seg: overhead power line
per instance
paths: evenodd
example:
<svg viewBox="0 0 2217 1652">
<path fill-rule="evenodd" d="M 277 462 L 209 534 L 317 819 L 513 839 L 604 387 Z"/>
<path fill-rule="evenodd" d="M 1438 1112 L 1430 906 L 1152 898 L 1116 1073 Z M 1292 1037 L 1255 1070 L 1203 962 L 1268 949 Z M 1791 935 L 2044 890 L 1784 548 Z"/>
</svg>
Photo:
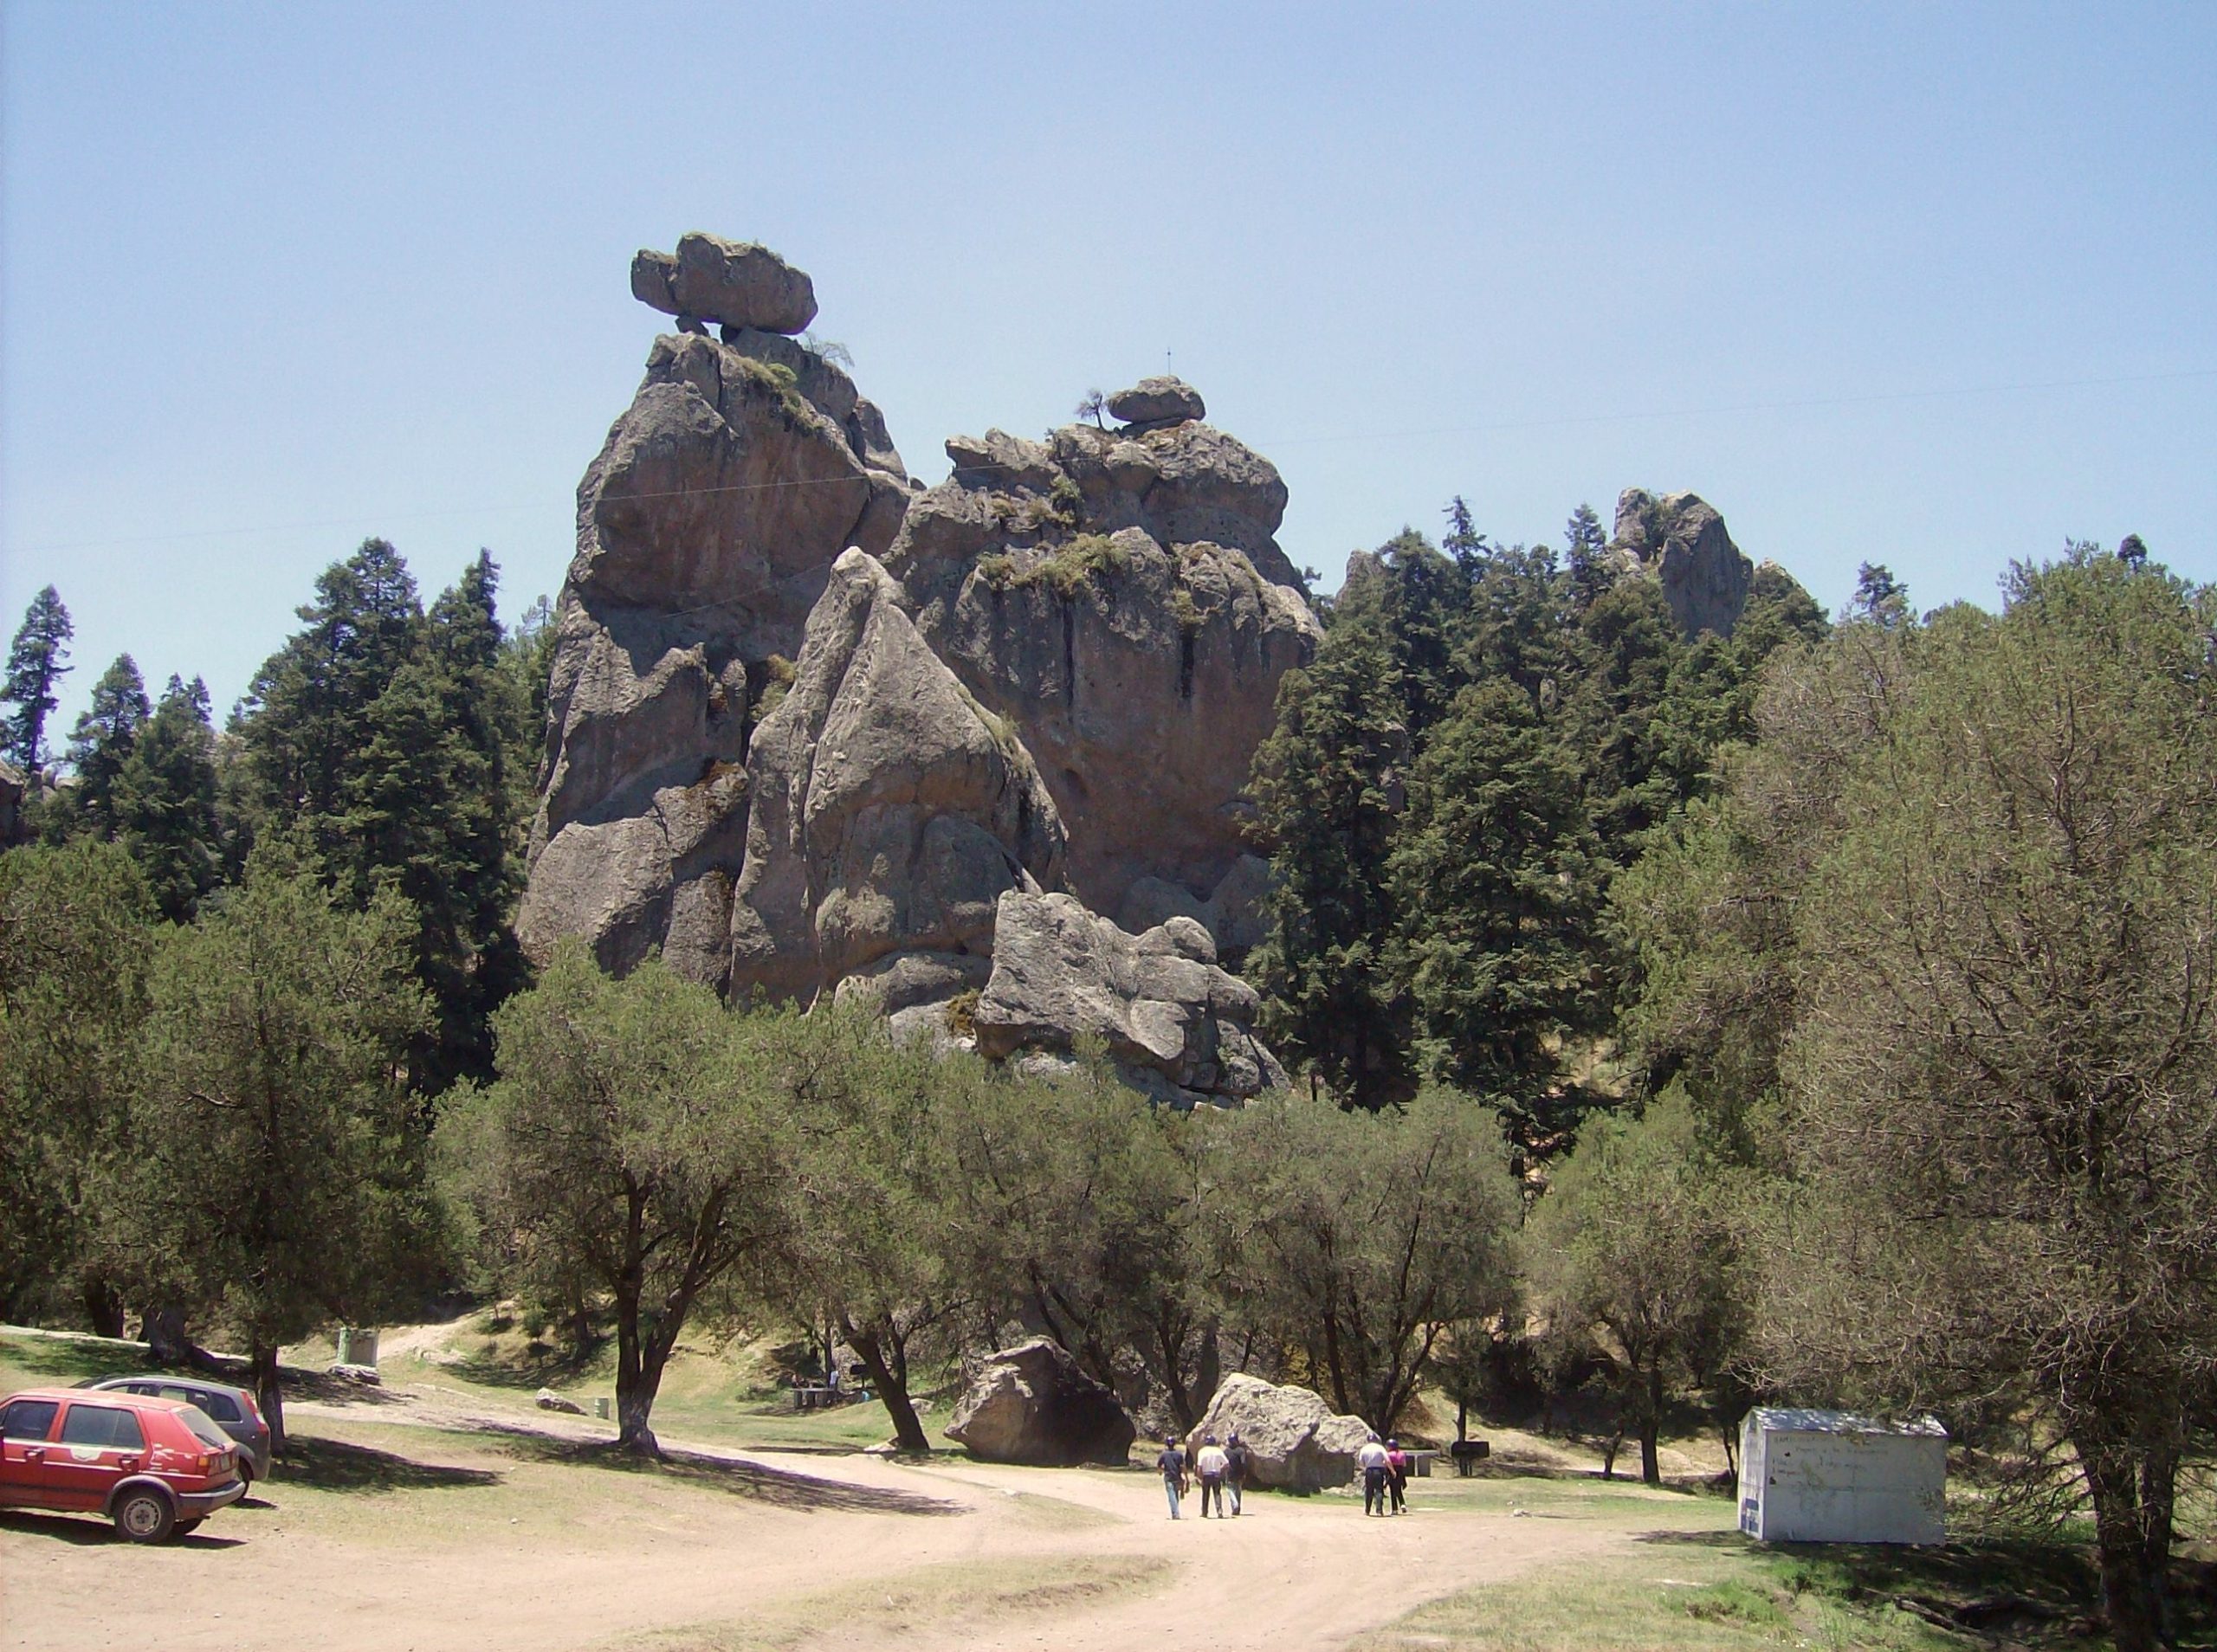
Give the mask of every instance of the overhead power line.
<svg viewBox="0 0 2217 1652">
<path fill-rule="evenodd" d="M 1366 430 L 1241 440 L 1257 451 L 1329 442 L 1336 444 L 1710 417 L 1743 413 L 1774 412 L 1909 403 L 2000 394 L 2025 394 L 2217 378 L 2217 367 L 2143 374 L 2030 381 L 1658 409 L 1469 423 L 1394 430 Z M 285 523 L 184 530 L 164 533 L 0 547 L 0 557 L 28 556 L 71 551 L 312 532 L 377 523 L 380 527 L 471 516 L 515 515 L 544 508 L 543 501 L 401 512 L 358 513 L 348 516 Z M 858 485 L 860 477 L 842 476 L 653 491 L 621 495 L 637 500 L 760 492 L 794 487 Z M 1008 467 L 965 466 L 966 470 L 995 470 Z"/>
</svg>

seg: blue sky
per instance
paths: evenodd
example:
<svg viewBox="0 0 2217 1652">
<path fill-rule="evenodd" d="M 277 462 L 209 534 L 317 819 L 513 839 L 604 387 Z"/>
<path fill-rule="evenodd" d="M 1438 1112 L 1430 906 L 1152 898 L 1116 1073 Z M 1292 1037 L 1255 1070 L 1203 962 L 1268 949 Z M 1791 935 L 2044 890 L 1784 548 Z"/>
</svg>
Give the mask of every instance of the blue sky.
<svg viewBox="0 0 2217 1652">
<path fill-rule="evenodd" d="M 2180 572 L 2217 579 L 2217 6 L 1758 4 L 1482 7 L 1119 5 L 139 4 L 3 0 L 0 73 L 0 618 L 54 582 L 77 619 L 76 668 L 57 736 L 108 658 L 129 649 L 151 680 L 202 672 L 223 707 L 284 636 L 317 571 L 372 532 L 396 541 L 430 592 L 489 546 L 514 609 L 558 586 L 572 545 L 574 483 L 635 386 L 658 318 L 628 297 L 630 255 L 695 228 L 767 242 L 815 275 L 821 335 L 844 343 L 914 470 L 939 480 L 947 434 L 1059 424 L 1089 386 L 1112 390 L 1173 360 L 1222 424 L 1276 460 L 1292 493 L 1282 542 L 1334 585 L 1347 556 L 1464 496 L 1496 538 L 1557 540 L 1567 512 L 1632 485 L 1702 492 L 1752 556 L 1778 559 L 1835 607 L 1863 559 L 1889 562 L 1921 603 L 1992 599 L 2007 560 L 2136 531 Z"/>
</svg>

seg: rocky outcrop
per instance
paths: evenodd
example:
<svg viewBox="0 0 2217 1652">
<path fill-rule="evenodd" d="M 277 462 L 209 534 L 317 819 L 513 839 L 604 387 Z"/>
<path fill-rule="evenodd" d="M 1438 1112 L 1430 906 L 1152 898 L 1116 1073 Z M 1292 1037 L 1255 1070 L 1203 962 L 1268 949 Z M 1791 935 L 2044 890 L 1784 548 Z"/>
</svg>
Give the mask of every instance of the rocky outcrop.
<svg viewBox="0 0 2217 1652">
<path fill-rule="evenodd" d="M 658 311 L 685 319 L 794 335 L 807 328 L 818 312 L 811 279 L 764 247 L 692 231 L 680 239 L 675 255 L 646 249 L 637 252 L 630 271 L 633 296 Z"/>
<path fill-rule="evenodd" d="M 16 846 L 26 839 L 23 827 L 22 807 L 26 792 L 26 779 L 23 771 L 6 761 L 0 761 L 0 849 Z"/>
<path fill-rule="evenodd" d="M 1099 1039 L 1129 1083 L 1169 1105 L 1235 1104 L 1286 1081 L 1283 1069 L 1253 1030 L 1260 1003 L 1255 990 L 1217 965 L 1215 945 L 1206 929 L 1190 917 L 1174 917 L 1136 937 L 1090 911 L 1071 895 L 1012 890 L 999 899 L 990 977 L 972 1013 L 979 1051 L 1002 1060 L 1026 1051 L 1068 1055 L 1083 1040 Z"/>
<path fill-rule="evenodd" d="M 889 1012 L 908 1010 L 979 984 L 993 948 L 997 905 L 1011 893 L 1056 887 L 1063 874 L 1063 826 L 1021 742 L 972 698 L 925 643 L 903 606 L 903 592 L 873 557 L 852 549 L 841 555 L 809 623 L 792 686 L 753 734 L 747 772 L 751 801 L 746 855 L 731 909 L 731 989 L 804 1000 L 863 971 L 883 984 Z"/>
<path fill-rule="evenodd" d="M 1322 630 L 1297 576 L 1274 539 L 1287 495 L 1274 466 L 1227 435 L 1198 421 L 1200 398 L 1176 381 L 1151 381 L 1113 399 L 1142 412 L 1189 407 L 1193 416 L 1112 431 L 1075 424 L 1036 442 L 995 431 L 947 442 L 953 475 L 913 502 L 887 563 L 914 600 L 920 631 L 984 706 L 1010 722 L 1031 752 L 1070 831 L 1070 888 L 1096 912 L 1120 915 L 1180 909 L 1206 917 L 1226 949 L 1243 951 L 1252 923 L 1245 788 L 1254 753 L 1272 726 L 1279 679 L 1312 656 Z"/>
<path fill-rule="evenodd" d="M 689 977 L 724 984 L 732 891 L 746 849 L 747 741 L 766 698 L 779 691 L 833 560 L 847 545 L 882 552 L 891 544 L 911 492 L 880 416 L 839 367 L 778 333 L 734 327 L 727 343 L 690 333 L 656 339 L 642 385 L 579 484 L 577 548 L 557 610 L 547 752 L 519 931 L 528 950 L 541 957 L 561 935 L 584 935 L 604 966 L 626 970 L 657 945 Z M 734 306 L 731 314 L 792 319 Z"/>
<path fill-rule="evenodd" d="M 1083 1373 L 1069 1353 L 1047 1338 L 1038 1338 L 990 1356 L 977 1371 L 944 1432 L 974 1456 L 991 1462 L 1059 1467 L 1091 1463 L 1122 1466 L 1136 1435 L 1134 1423 L 1111 1391 Z"/>
<path fill-rule="evenodd" d="M 1360 1418 L 1332 1413 L 1322 1397 L 1308 1389 L 1275 1385 L 1252 1375 L 1236 1373 L 1224 1378 L 1192 1437 L 1195 1441 L 1212 1436 L 1220 1442 L 1237 1431 L 1249 1453 L 1249 1484 L 1305 1492 L 1346 1485 L 1356 1476 L 1356 1455 L 1373 1432 Z"/>
<path fill-rule="evenodd" d="M 1744 610 L 1755 576 L 1754 565 L 1733 543 L 1719 513 L 1696 494 L 1681 492 L 1659 498 L 1635 487 L 1620 494 L 1610 550 L 1622 568 L 1654 577 L 1683 632 L 1689 639 L 1707 629 L 1729 637 Z"/>
</svg>

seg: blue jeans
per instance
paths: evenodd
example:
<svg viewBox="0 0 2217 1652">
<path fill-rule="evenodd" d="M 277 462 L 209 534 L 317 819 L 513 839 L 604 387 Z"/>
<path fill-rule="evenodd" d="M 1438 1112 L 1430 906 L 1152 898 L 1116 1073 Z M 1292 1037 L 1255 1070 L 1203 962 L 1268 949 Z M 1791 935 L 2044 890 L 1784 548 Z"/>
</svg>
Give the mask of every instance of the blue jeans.
<svg viewBox="0 0 2217 1652">
<path fill-rule="evenodd" d="M 1178 1480 L 1166 1477 L 1163 1482 L 1167 1502 L 1170 1518 L 1175 1520 L 1180 1518 L 1180 1488 Z"/>
</svg>

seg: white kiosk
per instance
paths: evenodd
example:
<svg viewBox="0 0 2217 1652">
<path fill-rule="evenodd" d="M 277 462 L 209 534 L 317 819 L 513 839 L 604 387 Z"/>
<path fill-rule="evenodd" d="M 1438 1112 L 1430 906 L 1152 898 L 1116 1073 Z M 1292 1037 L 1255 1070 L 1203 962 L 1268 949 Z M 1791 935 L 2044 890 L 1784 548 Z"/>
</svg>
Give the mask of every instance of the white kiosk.
<svg viewBox="0 0 2217 1652">
<path fill-rule="evenodd" d="M 1938 1544 L 1945 1541 L 1944 1511 L 1947 1433 L 1932 1417 L 1897 1424 L 1836 1411 L 1761 1408 L 1750 1411 L 1742 1425 L 1740 1469 L 1740 1530 L 1761 1541 Z"/>
</svg>

